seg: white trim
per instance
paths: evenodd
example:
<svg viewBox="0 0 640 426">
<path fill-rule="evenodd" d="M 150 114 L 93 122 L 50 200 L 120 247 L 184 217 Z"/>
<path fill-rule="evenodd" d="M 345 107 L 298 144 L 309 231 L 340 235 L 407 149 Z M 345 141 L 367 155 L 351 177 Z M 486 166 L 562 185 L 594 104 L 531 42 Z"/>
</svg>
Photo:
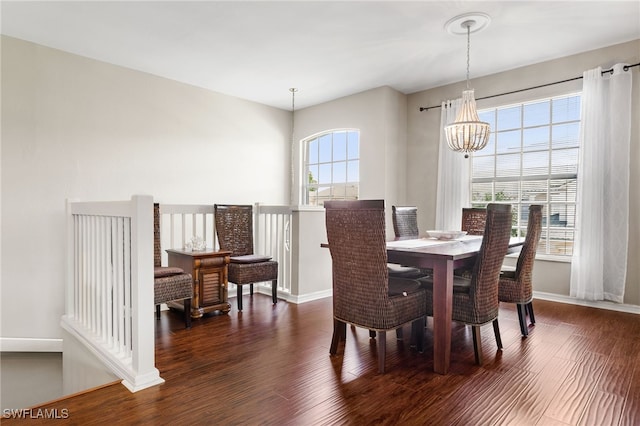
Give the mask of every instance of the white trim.
<svg viewBox="0 0 640 426">
<path fill-rule="evenodd" d="M 640 314 L 640 306 L 636 305 L 622 304 L 606 301 L 590 301 L 576 298 L 569 296 L 543 292 L 534 291 L 532 296 L 536 299 L 544 300 L 562 303 L 591 307 L 602 309 L 622 312 L 636 314 Z"/>
<path fill-rule="evenodd" d="M 80 324 L 66 316 L 62 316 L 61 326 L 81 343 L 109 369 L 114 374 L 122 380 L 122 384 L 133 393 L 146 388 L 164 383 L 166 381 L 160 377 L 159 372 L 155 367 L 150 368 L 146 373 L 140 373 L 133 370 L 133 363 L 130 361 L 123 362 L 117 355 L 105 349 L 104 345 L 96 339 L 89 338 L 87 333 Z"/>
<path fill-rule="evenodd" d="M 321 299 L 332 296 L 332 289 L 327 289 L 329 290 L 325 290 L 307 294 L 294 296 L 288 293 L 278 293 L 278 298 L 294 304 L 300 304 Z M 264 295 L 271 296 L 271 290 L 269 286 L 259 286 L 253 290 Z"/>
<path fill-rule="evenodd" d="M 63 352 L 63 339 L 43 338 L 16 338 L 0 337 L 0 352 Z"/>
</svg>

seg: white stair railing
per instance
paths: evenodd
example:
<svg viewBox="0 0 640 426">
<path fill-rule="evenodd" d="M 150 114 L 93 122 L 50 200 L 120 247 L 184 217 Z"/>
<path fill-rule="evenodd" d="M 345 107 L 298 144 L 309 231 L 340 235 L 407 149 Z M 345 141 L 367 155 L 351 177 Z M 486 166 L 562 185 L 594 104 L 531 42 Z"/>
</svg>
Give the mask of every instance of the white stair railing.
<svg viewBox="0 0 640 426">
<path fill-rule="evenodd" d="M 264 205 L 256 203 L 254 209 L 254 253 L 269 255 L 278 262 L 278 292 L 291 295 L 291 248 L 292 240 L 291 235 L 292 229 L 292 210 L 290 206 L 280 205 Z"/>
<path fill-rule="evenodd" d="M 256 203 L 254 209 L 254 253 L 269 255 L 275 260 L 279 262 L 278 281 L 278 292 L 285 295 L 291 293 L 291 223 L 292 215 L 290 206 L 270 206 Z M 162 264 L 166 266 L 167 258 L 166 249 L 173 248 L 183 248 L 192 237 L 199 237 L 206 241 L 208 247 L 219 249 L 215 228 L 214 211 L 214 205 L 198 205 L 160 204 L 160 230 L 162 254 Z M 271 282 L 260 283 L 261 287 L 270 288 Z M 229 292 L 233 292 L 235 286 L 230 282 Z"/>
<path fill-rule="evenodd" d="M 166 249 L 181 249 L 194 237 L 201 237 L 206 243 L 207 247 L 218 248 L 214 219 L 214 205 L 175 204 L 159 204 L 160 216 L 160 231 L 162 259 L 162 265 L 167 265 L 167 257 Z"/>
<path fill-rule="evenodd" d="M 154 340 L 153 271 L 153 199 L 149 196 L 133 196 L 130 201 L 114 202 L 67 202 L 67 243 L 68 251 L 65 310 L 61 325 L 87 347 L 119 377 L 127 388 L 133 392 L 164 382 L 155 366 Z"/>
</svg>

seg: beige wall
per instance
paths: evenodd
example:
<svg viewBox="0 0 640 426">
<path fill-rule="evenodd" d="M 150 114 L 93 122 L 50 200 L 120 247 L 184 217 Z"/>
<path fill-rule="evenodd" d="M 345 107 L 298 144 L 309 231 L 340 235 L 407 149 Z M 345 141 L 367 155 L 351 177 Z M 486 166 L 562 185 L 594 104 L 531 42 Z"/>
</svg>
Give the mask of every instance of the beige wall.
<svg viewBox="0 0 640 426">
<path fill-rule="evenodd" d="M 253 203 L 288 204 L 290 112 L 219 94 L 176 82 L 2 36 L 2 147 L 1 170 L 2 200 L 1 337 L 58 338 L 61 334 L 59 323 L 64 310 L 65 220 L 65 199 L 98 200 L 125 200 L 136 194 L 148 194 L 163 203 Z"/>
<path fill-rule="evenodd" d="M 463 82 L 408 95 L 408 156 L 407 163 L 408 173 L 407 192 L 409 201 L 417 204 L 420 212 L 419 223 L 420 229 L 428 229 L 435 225 L 435 212 L 440 108 L 420 113 L 419 107 L 439 105 L 442 101 L 459 97 L 466 84 Z M 640 40 L 626 43 L 484 77 L 472 79 L 471 86 L 475 88 L 476 98 L 502 93 L 582 76 L 583 71 L 600 66 L 607 67 L 620 62 L 632 64 L 640 62 Z M 633 75 L 632 117 L 634 125 L 631 136 L 630 223 L 627 280 L 624 302 L 628 304 L 640 305 L 640 226 L 636 212 L 640 211 L 640 115 L 640 74 L 637 67 L 632 69 Z M 569 295 L 570 263 L 537 261 L 534 277 L 534 290 L 562 295 Z M 504 96 L 478 101 L 478 108 L 488 108 L 523 101 L 569 93 L 581 90 L 582 80 L 571 82 Z"/>
<path fill-rule="evenodd" d="M 361 199 L 385 199 L 387 206 L 406 203 L 406 183 L 406 96 L 388 87 L 381 87 L 300 110 L 295 112 L 295 140 L 299 141 L 317 133 L 334 129 L 347 128 L 356 128 L 360 130 L 360 190 L 359 194 Z M 302 144 L 297 142 L 295 156 L 299 168 L 303 161 L 301 149 Z M 393 235 L 389 208 L 387 212 L 387 235 Z M 299 177 L 296 177 L 296 188 L 301 189 Z M 298 96 L 303 96 L 302 90 Z"/>
</svg>

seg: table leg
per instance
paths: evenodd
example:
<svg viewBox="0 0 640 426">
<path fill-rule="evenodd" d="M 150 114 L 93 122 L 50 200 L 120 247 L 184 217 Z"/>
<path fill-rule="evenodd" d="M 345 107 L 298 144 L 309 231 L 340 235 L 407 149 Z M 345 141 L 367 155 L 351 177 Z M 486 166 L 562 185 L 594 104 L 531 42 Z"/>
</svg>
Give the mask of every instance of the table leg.
<svg viewBox="0 0 640 426">
<path fill-rule="evenodd" d="M 452 298 L 453 290 L 453 262 L 449 260 L 437 261 L 433 268 L 434 277 L 433 284 L 433 317 L 434 327 L 433 331 L 434 339 L 434 372 L 441 374 L 447 374 L 450 362 L 451 342 Z"/>
</svg>

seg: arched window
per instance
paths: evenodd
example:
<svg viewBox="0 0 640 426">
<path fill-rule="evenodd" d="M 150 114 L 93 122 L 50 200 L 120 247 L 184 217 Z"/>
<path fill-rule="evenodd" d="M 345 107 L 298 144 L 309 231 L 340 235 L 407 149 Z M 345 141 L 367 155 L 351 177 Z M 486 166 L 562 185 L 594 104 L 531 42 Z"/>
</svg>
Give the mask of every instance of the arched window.
<svg viewBox="0 0 640 426">
<path fill-rule="evenodd" d="M 304 152 L 304 173 L 303 177 L 304 199 L 304 204 L 321 206 L 327 200 L 358 200 L 359 186 L 359 131 L 354 129 L 347 129 L 324 132 L 303 140 Z"/>
</svg>

